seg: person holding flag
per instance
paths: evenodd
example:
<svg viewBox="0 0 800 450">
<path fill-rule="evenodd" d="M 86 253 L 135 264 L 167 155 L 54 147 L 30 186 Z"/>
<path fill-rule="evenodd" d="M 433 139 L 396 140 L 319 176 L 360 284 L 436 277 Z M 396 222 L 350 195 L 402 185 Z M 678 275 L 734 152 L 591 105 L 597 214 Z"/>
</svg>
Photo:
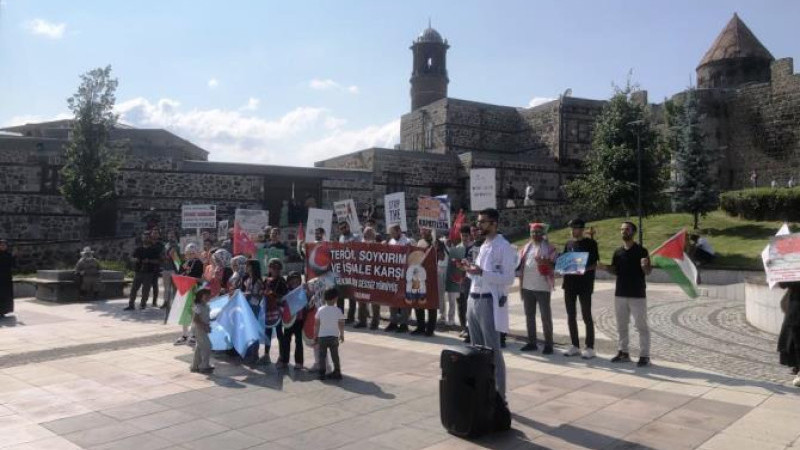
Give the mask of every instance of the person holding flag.
<svg viewBox="0 0 800 450">
<path fill-rule="evenodd" d="M 194 332 L 197 337 L 197 341 L 193 361 L 189 371 L 196 373 L 209 374 L 214 372 L 214 367 L 210 365 L 211 345 L 209 334 L 211 332 L 210 323 L 210 311 L 208 303 L 211 297 L 211 292 L 207 284 L 202 284 L 195 292 L 192 321 Z"/>
<path fill-rule="evenodd" d="M 164 245 L 164 250 L 163 254 L 161 275 L 164 288 L 164 300 L 161 309 L 167 309 L 175 294 L 175 288 L 172 282 L 172 275 L 179 271 L 182 264 L 179 245 L 176 234 L 174 230 L 167 231 L 167 241 Z"/>
<path fill-rule="evenodd" d="M 629 221 L 624 221 L 620 228 L 623 245 L 616 250 L 613 256 L 611 265 L 602 267 L 617 277 L 614 302 L 618 337 L 618 353 L 610 361 L 614 363 L 630 362 L 629 343 L 629 334 L 628 329 L 631 315 L 633 315 L 635 326 L 639 334 L 640 348 L 640 356 L 636 366 L 643 367 L 650 365 L 650 335 L 647 319 L 646 281 L 644 277 L 652 272 L 648 250 L 635 242 L 634 238 L 637 228 L 635 224 Z"/>
</svg>

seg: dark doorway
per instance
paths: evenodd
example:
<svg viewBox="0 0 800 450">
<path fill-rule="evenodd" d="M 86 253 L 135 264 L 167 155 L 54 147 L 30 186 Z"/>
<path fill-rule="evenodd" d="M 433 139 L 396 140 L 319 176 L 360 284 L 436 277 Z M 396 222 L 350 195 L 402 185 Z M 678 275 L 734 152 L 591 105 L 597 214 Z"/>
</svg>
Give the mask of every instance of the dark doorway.
<svg viewBox="0 0 800 450">
<path fill-rule="evenodd" d="M 279 226 L 281 221 L 281 211 L 285 200 L 288 225 L 295 225 L 301 221 L 305 223 L 307 212 L 305 205 L 307 195 L 311 194 L 319 208 L 321 191 L 319 179 L 271 175 L 264 178 L 264 194 L 263 207 L 269 211 L 269 220 L 271 226 Z"/>
</svg>

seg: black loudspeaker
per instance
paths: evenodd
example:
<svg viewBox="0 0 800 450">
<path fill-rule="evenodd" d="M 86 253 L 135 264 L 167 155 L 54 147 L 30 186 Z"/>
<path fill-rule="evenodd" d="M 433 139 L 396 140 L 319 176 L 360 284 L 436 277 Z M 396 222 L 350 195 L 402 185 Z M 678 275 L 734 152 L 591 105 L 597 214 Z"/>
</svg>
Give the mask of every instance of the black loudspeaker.
<svg viewBox="0 0 800 450">
<path fill-rule="evenodd" d="M 464 347 L 448 347 L 442 351 L 440 362 L 442 373 L 440 384 L 440 415 L 442 424 L 447 431 L 457 436 L 474 438 L 497 429 L 496 421 L 497 399 L 499 395 L 496 390 L 494 374 L 495 370 L 493 352 L 491 348 L 479 346 L 468 346 Z"/>
</svg>

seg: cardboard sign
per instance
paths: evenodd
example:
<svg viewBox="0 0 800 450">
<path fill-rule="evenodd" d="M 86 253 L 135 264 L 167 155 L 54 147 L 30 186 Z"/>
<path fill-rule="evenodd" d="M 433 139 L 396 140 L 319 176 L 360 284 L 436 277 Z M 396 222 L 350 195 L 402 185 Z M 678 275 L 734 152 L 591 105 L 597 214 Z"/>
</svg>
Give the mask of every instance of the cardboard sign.
<svg viewBox="0 0 800 450">
<path fill-rule="evenodd" d="M 494 168 L 488 169 L 470 169 L 470 202 L 472 211 L 479 211 L 488 208 L 496 208 L 496 173 Z"/>
<path fill-rule="evenodd" d="M 358 242 L 342 243 L 327 242 L 309 244 L 306 262 L 307 280 L 332 274 L 342 296 L 359 301 L 375 303 L 395 307 L 434 309 L 439 306 L 438 278 L 435 246 L 424 249 L 411 246 L 389 246 L 377 243 L 362 243 Z"/>
<path fill-rule="evenodd" d="M 182 228 L 186 229 L 209 228 L 216 228 L 217 226 L 216 205 L 182 205 Z"/>
<path fill-rule="evenodd" d="M 767 258 L 765 263 L 768 281 L 776 283 L 800 281 L 800 233 L 795 233 L 791 234 L 776 236 L 771 238 L 767 254 Z"/>
<path fill-rule="evenodd" d="M 315 232 L 317 228 L 323 228 L 325 231 L 325 240 L 330 240 L 332 224 L 333 211 L 314 208 L 309 208 L 308 213 L 308 220 L 305 239 L 305 242 L 309 243 L 314 242 L 315 237 Z"/>
<path fill-rule="evenodd" d="M 236 209 L 234 223 L 234 254 L 244 254 L 252 256 L 256 253 L 256 244 L 258 236 L 269 223 L 269 212 L 264 210 L 258 210 Z"/>
<path fill-rule="evenodd" d="M 384 195 L 385 224 L 387 232 L 393 225 L 400 225 L 400 227 L 403 232 L 407 232 L 406 208 L 405 203 L 405 192 L 397 192 L 395 193 Z"/>
<path fill-rule="evenodd" d="M 219 221 L 217 226 L 218 234 L 218 239 L 219 241 L 223 241 L 227 239 L 228 237 L 229 224 L 228 220 L 222 220 L 220 221 Z"/>
<path fill-rule="evenodd" d="M 355 203 L 352 199 L 342 200 L 343 201 L 334 202 L 334 209 L 337 218 L 337 222 L 347 221 L 350 227 L 351 233 L 359 235 L 361 234 L 361 228 Z"/>
<path fill-rule="evenodd" d="M 418 208 L 417 223 L 420 228 L 424 227 L 437 231 L 439 234 L 448 232 L 450 225 L 450 207 L 449 203 L 445 197 L 437 197 L 421 196 L 418 200 Z"/>
</svg>

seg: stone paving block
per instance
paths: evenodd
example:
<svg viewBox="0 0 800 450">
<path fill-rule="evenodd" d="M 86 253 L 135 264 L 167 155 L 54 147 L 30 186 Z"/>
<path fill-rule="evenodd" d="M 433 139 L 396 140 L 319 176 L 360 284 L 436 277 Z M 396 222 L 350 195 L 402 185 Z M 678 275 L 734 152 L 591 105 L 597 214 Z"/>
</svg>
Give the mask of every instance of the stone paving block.
<svg viewBox="0 0 800 450">
<path fill-rule="evenodd" d="M 652 421 L 673 409 L 672 407 L 628 398 L 625 398 L 601 410 L 612 413 L 648 421 Z"/>
<path fill-rule="evenodd" d="M 569 403 L 556 399 L 514 414 L 518 417 L 524 417 L 536 422 L 543 424 L 549 427 L 557 427 L 563 424 L 577 420 L 599 409 L 598 406 L 577 405 Z"/>
<path fill-rule="evenodd" d="M 768 395 L 743 392 L 720 388 L 715 388 L 702 396 L 701 398 L 726 402 L 736 404 L 750 406 L 754 407 L 764 402 L 768 397 Z"/>
<path fill-rule="evenodd" d="M 13 450 L 40 450 L 44 449 L 49 450 L 82 450 L 80 447 L 61 437 L 56 436 L 54 437 L 46 438 L 24 443 L 3 447 L 4 449 Z"/>
<path fill-rule="evenodd" d="M 215 450 L 219 449 L 232 450 L 238 450 L 252 447 L 259 444 L 263 443 L 263 441 L 253 436 L 235 430 L 231 430 L 218 434 L 210 436 L 183 444 L 183 447 L 196 450 Z"/>
<path fill-rule="evenodd" d="M 649 447 L 669 449 L 686 448 L 695 448 L 707 440 L 716 432 L 712 430 L 704 430 L 676 425 L 670 424 L 659 420 L 646 425 L 634 432 L 624 437 L 625 441 L 636 443 Z"/>
<path fill-rule="evenodd" d="M 372 436 L 389 431 L 397 425 L 380 417 L 374 417 L 366 415 L 362 415 L 324 427 L 326 429 L 336 433 L 341 433 L 350 436 L 356 440 L 365 440 Z"/>
<path fill-rule="evenodd" d="M 130 419 L 122 423 L 128 424 L 136 428 L 149 432 L 192 421 L 196 419 L 196 416 L 185 411 L 175 410 L 166 410 Z"/>
<path fill-rule="evenodd" d="M 267 405 L 258 405 L 214 415 L 208 416 L 207 419 L 225 426 L 232 429 L 242 428 L 254 424 L 267 422 L 279 418 L 277 414 L 271 412 Z"/>
<path fill-rule="evenodd" d="M 669 412 L 660 418 L 659 421 L 687 427 L 697 428 L 706 430 L 719 431 L 723 429 L 749 412 L 752 408 L 745 406 L 699 398 L 689 402 L 682 406 Z"/>
<path fill-rule="evenodd" d="M 276 441 L 279 445 L 295 449 L 318 449 L 323 450 L 336 448 L 354 442 L 356 439 L 349 435 L 331 430 L 323 427 L 301 433 L 296 435 L 283 438 Z"/>
<path fill-rule="evenodd" d="M 183 443 L 224 432 L 229 430 L 229 428 L 205 419 L 196 419 L 189 422 L 173 425 L 169 427 L 160 429 L 153 432 L 154 435 L 165 439 L 177 444 L 183 445 Z"/>
<path fill-rule="evenodd" d="M 117 424 L 108 425 L 101 427 L 91 428 L 63 435 L 64 438 L 82 447 L 90 447 L 122 439 L 131 436 L 142 433 L 142 430 L 126 424 L 117 423 Z"/>
<path fill-rule="evenodd" d="M 171 408 L 179 408 L 190 405 L 202 403 L 212 399 L 213 397 L 198 390 L 192 390 L 190 391 L 168 395 L 154 399 L 155 402 Z"/>
<path fill-rule="evenodd" d="M 169 448 L 175 444 L 163 438 L 156 436 L 151 433 L 142 433 L 109 442 L 103 444 L 90 447 L 89 450 L 159 450 Z"/>
<path fill-rule="evenodd" d="M 751 439 L 737 435 L 725 433 L 719 433 L 700 445 L 699 449 L 706 450 L 751 450 L 755 449 L 762 450 L 782 450 L 786 448 L 783 444 L 774 443 Z"/>
<path fill-rule="evenodd" d="M 49 422 L 41 423 L 42 426 L 57 434 L 61 435 L 96 427 L 101 427 L 118 423 L 118 421 L 107 416 L 96 412 L 92 412 L 87 414 L 77 415 Z"/>
<path fill-rule="evenodd" d="M 442 441 L 448 439 L 449 435 L 443 430 L 435 432 L 424 430 L 418 428 L 400 427 L 384 433 L 378 434 L 366 440 L 371 443 L 376 443 L 382 446 L 398 450 L 408 450 L 424 448 Z"/>
<path fill-rule="evenodd" d="M 0 446 L 9 446 L 28 443 L 46 438 L 50 438 L 55 436 L 55 434 L 40 425 L 34 424 L 22 424 L 18 426 L 8 427 L 2 429 L 2 441 L 0 441 Z"/>
<path fill-rule="evenodd" d="M 169 408 L 165 405 L 153 402 L 149 400 L 115 407 L 99 411 L 103 414 L 119 420 L 125 420 L 158 412 L 163 411 Z"/>
<path fill-rule="evenodd" d="M 797 425 L 800 421 L 800 412 L 796 413 L 758 408 L 751 411 L 740 419 L 722 431 L 725 433 L 740 436 L 756 440 L 761 440 L 767 442 L 771 442 L 788 446 L 800 436 L 800 429 Z"/>
</svg>

